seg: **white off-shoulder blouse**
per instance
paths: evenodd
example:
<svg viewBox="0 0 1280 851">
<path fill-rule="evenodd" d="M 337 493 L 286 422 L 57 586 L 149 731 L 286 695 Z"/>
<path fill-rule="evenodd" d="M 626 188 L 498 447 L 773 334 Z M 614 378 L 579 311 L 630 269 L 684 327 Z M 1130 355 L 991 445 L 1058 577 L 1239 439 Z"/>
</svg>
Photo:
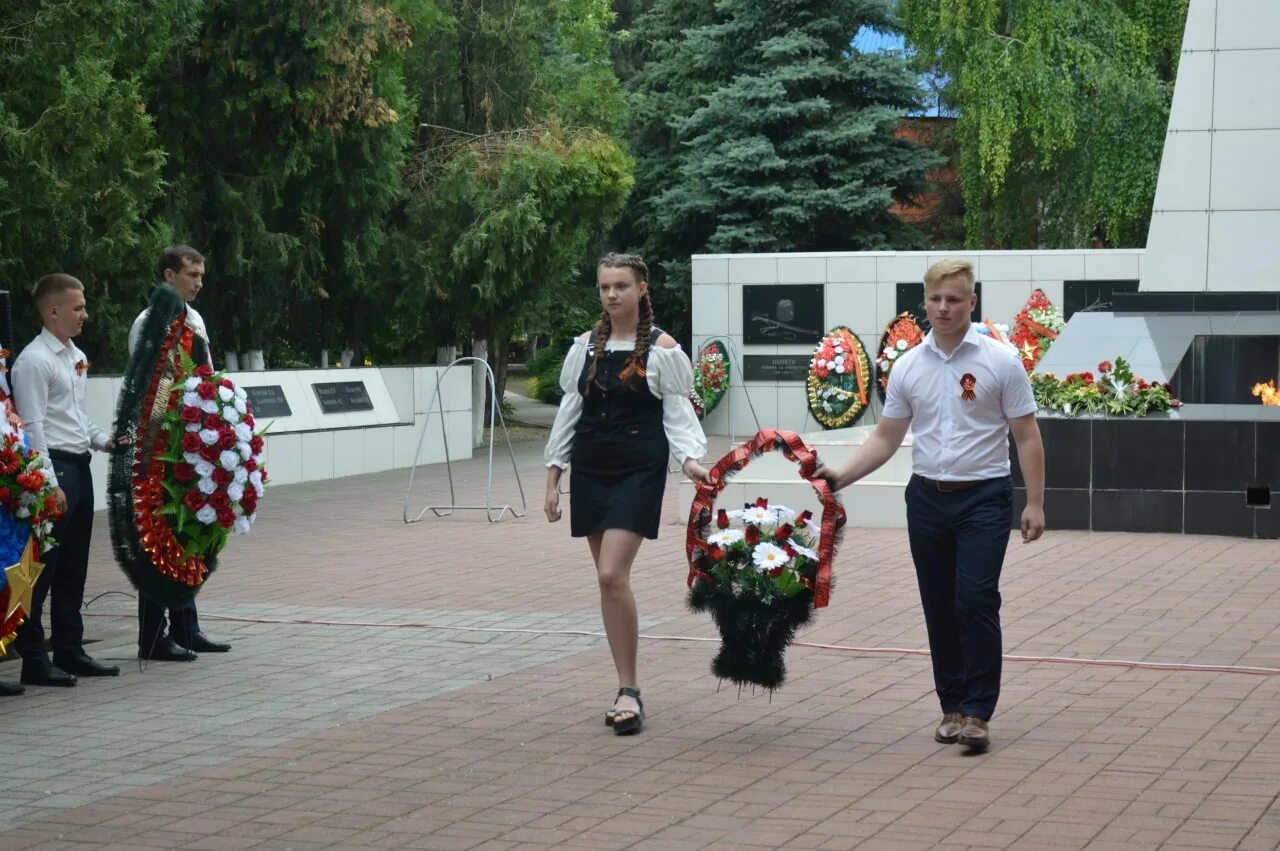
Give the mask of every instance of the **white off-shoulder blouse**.
<svg viewBox="0 0 1280 851">
<path fill-rule="evenodd" d="M 651 346 L 646 366 L 647 385 L 651 395 L 663 401 L 663 426 L 673 458 L 681 465 L 690 458 L 699 459 L 706 453 L 706 439 L 690 400 L 693 374 L 690 360 L 681 347 L 667 348 Z M 569 465 L 575 427 L 583 409 L 583 399 L 578 390 L 578 381 L 587 359 L 588 343 L 579 337 L 567 353 L 560 377 L 560 386 L 564 392 L 544 455 L 546 465 L 566 469 Z M 606 351 L 634 350 L 634 341 L 617 340 L 606 343 Z"/>
</svg>

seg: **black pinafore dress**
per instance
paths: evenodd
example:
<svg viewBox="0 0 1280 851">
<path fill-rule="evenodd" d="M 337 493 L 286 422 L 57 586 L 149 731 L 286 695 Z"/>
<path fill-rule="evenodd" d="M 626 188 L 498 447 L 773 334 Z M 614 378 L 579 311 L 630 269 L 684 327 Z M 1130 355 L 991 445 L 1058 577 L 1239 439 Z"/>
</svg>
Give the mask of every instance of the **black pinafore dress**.
<svg viewBox="0 0 1280 851">
<path fill-rule="evenodd" d="M 667 472 L 668 442 L 663 425 L 663 401 L 651 394 L 646 377 L 635 375 L 625 383 L 619 378 L 634 350 L 606 351 L 600 362 L 594 386 L 588 390 L 587 379 L 595 349 L 589 345 L 588 355 L 577 385 L 584 407 L 575 428 L 570 461 L 570 516 L 572 537 L 583 537 L 609 529 L 627 529 L 650 539 L 657 539 Z M 663 332 L 654 328 L 644 362 L 647 371 L 650 352 Z"/>
</svg>

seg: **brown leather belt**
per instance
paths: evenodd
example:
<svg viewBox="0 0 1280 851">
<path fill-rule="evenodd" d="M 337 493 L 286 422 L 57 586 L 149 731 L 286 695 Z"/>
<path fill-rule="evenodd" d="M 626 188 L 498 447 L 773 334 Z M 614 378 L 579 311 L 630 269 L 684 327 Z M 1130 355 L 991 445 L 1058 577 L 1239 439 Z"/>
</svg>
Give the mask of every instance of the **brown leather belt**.
<svg viewBox="0 0 1280 851">
<path fill-rule="evenodd" d="M 946 492 L 958 491 L 968 489 L 985 483 L 988 480 L 954 481 L 942 481 L 928 478 L 914 473 L 913 477 L 929 487 L 933 488 L 939 491 Z"/>
</svg>

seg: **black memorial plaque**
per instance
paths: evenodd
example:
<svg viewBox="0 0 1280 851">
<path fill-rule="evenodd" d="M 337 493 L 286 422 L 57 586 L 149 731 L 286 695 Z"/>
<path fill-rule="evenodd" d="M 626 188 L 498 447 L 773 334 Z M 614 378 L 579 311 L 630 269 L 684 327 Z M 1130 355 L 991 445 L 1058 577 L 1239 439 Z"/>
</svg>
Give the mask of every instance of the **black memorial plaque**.
<svg viewBox="0 0 1280 851">
<path fill-rule="evenodd" d="M 292 415 L 291 408 L 281 385 L 267 385 L 255 387 L 243 387 L 248 399 L 249 406 L 255 418 L 270 417 L 287 417 Z"/>
<path fill-rule="evenodd" d="M 313 383 L 312 386 L 322 410 L 326 414 L 366 411 L 373 410 L 373 405 L 363 381 L 342 381 L 340 382 Z"/>
<path fill-rule="evenodd" d="M 777 382 L 806 381 L 812 357 L 808 355 L 754 355 L 748 354 L 743 357 L 743 376 L 746 381 Z"/>
<path fill-rule="evenodd" d="M 824 309 L 824 284 L 812 285 L 747 285 L 743 287 L 743 335 L 745 344 L 770 344 L 819 343 L 825 330 Z"/>
</svg>

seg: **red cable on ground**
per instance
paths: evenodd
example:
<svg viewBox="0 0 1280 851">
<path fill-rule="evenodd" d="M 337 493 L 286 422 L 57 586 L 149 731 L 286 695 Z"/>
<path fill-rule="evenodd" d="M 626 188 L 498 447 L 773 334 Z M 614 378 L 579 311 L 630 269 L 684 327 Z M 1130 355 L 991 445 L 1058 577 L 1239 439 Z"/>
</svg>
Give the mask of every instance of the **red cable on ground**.
<svg viewBox="0 0 1280 851">
<path fill-rule="evenodd" d="M 549 630 L 491 627 L 474 627 L 434 624 L 423 622 L 371 622 L 295 619 L 250 618 L 202 613 L 201 617 L 207 620 L 260 624 L 417 629 L 535 635 L 556 635 L 605 638 L 604 632 L 585 630 Z M 1253 676 L 1280 676 L 1280 668 L 1245 666 L 1150 662 L 1133 660 L 1089 659 L 1068 657 L 1030 656 L 1005 654 L 1002 659 L 1009 662 L 1063 664 L 1104 667 L 1119 667 L 1176 672 L 1239 674 Z M 792 646 L 823 650 L 869 654 L 929 656 L 929 651 L 915 648 L 866 647 L 795 641 Z M 641 639 L 663 641 L 720 642 L 718 637 L 652 635 L 641 634 Z M 135 615 L 84 612 L 91 617 L 133 617 Z"/>
</svg>

